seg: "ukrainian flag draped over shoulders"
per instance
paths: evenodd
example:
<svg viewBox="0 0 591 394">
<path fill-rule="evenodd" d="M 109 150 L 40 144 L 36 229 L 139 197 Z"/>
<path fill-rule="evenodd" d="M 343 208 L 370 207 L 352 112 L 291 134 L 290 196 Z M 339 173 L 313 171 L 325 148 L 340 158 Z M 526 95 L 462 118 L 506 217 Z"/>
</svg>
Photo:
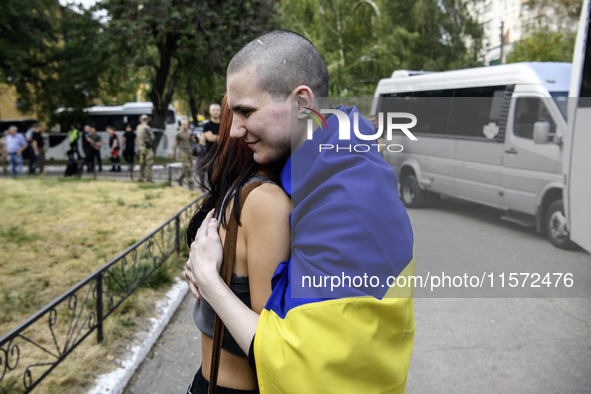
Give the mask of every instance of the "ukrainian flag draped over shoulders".
<svg viewBox="0 0 591 394">
<path fill-rule="evenodd" d="M 260 393 L 404 393 L 414 336 L 414 309 L 412 288 L 388 287 L 396 277 L 414 275 L 415 268 L 412 227 L 398 195 L 396 174 L 383 160 L 376 149 L 356 152 L 353 145 L 369 143 L 357 139 L 351 128 L 351 140 L 339 140 L 337 116 L 327 118 L 328 128 L 316 129 L 312 140 L 308 140 L 293 152 L 282 173 L 283 187 L 291 197 L 294 207 L 291 216 L 292 252 L 290 261 L 281 263 L 274 276 L 272 294 L 260 317 L 255 337 L 254 350 Z M 373 134 L 373 126 L 359 116 L 359 130 L 364 134 Z M 340 106 L 340 110 L 348 115 L 352 127 L 357 109 Z"/>
</svg>

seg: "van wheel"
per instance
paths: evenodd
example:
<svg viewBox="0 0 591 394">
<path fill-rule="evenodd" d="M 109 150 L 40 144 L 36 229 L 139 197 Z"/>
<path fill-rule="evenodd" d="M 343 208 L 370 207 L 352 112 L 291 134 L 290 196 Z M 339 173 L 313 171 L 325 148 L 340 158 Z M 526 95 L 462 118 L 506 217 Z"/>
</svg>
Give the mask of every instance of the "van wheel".
<svg viewBox="0 0 591 394">
<path fill-rule="evenodd" d="M 409 208 L 419 208 L 424 206 L 425 202 L 426 196 L 424 191 L 419 188 L 418 182 L 415 175 L 409 175 L 402 179 L 400 192 L 401 194 L 401 199 L 404 205 Z"/>
<path fill-rule="evenodd" d="M 564 214 L 563 200 L 555 200 L 549 207 L 546 217 L 546 225 L 547 235 L 553 245 L 559 248 L 567 250 L 571 250 L 576 248 L 576 245 L 570 240 L 568 230 L 566 226 L 566 218 Z"/>
</svg>

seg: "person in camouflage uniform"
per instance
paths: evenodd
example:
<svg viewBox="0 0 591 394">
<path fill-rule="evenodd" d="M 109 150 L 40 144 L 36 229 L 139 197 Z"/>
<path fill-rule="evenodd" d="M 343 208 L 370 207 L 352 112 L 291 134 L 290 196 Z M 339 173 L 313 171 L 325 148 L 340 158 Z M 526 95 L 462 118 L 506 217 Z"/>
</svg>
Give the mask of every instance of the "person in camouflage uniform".
<svg viewBox="0 0 591 394">
<path fill-rule="evenodd" d="M 191 148 L 191 144 L 195 142 L 193 135 L 190 134 L 189 129 L 189 125 L 187 120 L 181 120 L 181 129 L 175 136 L 175 140 L 172 157 L 174 160 L 176 157 L 177 146 L 180 152 L 180 158 L 183 169 L 181 175 L 178 179 L 178 183 L 182 186 L 183 180 L 187 178 L 189 187 L 192 191 L 193 185 L 193 180 L 191 174 L 192 165 Z"/>
<path fill-rule="evenodd" d="M 140 118 L 141 123 L 137 127 L 136 132 L 140 147 L 140 175 L 137 182 L 145 182 L 143 181 L 152 182 L 152 167 L 154 159 L 154 139 L 152 134 L 148 125 L 148 116 L 144 114 Z"/>
</svg>

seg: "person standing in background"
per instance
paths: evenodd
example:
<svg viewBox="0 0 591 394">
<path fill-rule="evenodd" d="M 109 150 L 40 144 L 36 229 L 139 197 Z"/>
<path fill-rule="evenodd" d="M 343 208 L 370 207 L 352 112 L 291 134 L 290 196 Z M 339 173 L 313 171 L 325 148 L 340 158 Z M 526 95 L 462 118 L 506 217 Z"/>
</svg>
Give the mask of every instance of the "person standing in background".
<svg viewBox="0 0 591 394">
<path fill-rule="evenodd" d="M 138 178 L 138 182 L 144 182 L 144 180 L 151 183 L 152 181 L 152 168 L 154 156 L 153 143 L 153 136 L 148 125 L 149 118 L 145 114 L 140 117 L 141 122 L 137 127 L 136 132 L 140 148 L 140 177 Z"/>
<path fill-rule="evenodd" d="M 78 144 L 79 132 L 75 125 L 72 124 L 69 131 L 68 132 L 70 147 L 70 151 L 73 156 L 74 152 L 76 155 L 75 159 L 80 159 L 80 154 L 78 150 Z"/>
<path fill-rule="evenodd" d="M 9 127 L 9 133 L 6 138 L 6 149 L 7 149 L 11 166 L 11 174 L 13 178 L 16 177 L 22 173 L 22 162 L 23 164 L 22 152 L 29 147 L 26 139 L 23 135 L 19 134 L 15 125 Z"/>
<path fill-rule="evenodd" d="M 219 131 L 220 126 L 220 122 L 221 108 L 219 104 L 215 103 L 210 105 L 209 110 L 211 119 L 204 126 L 203 130 L 206 142 L 206 155 L 210 151 L 213 145 L 218 139 L 217 135 Z"/>
<path fill-rule="evenodd" d="M 130 172 L 133 168 L 135 158 L 137 141 L 136 135 L 132 128 L 130 124 L 126 125 L 126 130 L 123 136 L 123 144 L 124 148 L 123 152 L 123 156 L 125 160 L 130 166 Z"/>
<path fill-rule="evenodd" d="M 94 163 L 95 157 L 98 164 L 99 172 L 102 172 L 102 161 L 100 153 L 100 150 L 104 142 L 100 136 L 96 132 L 96 127 L 91 127 L 90 132 L 89 138 L 91 141 L 91 150 L 90 148 L 91 156 L 90 161 L 94 169 Z"/>
<path fill-rule="evenodd" d="M 45 144 L 43 136 L 42 131 L 41 125 L 37 123 L 33 127 L 32 141 L 33 149 L 34 154 L 36 158 L 36 165 L 39 169 L 40 174 L 44 172 L 45 154 Z M 35 166 L 33 168 L 33 175 L 35 172 Z"/>
<path fill-rule="evenodd" d="M 112 126 L 107 126 L 106 130 L 110 136 L 109 139 L 110 155 L 111 153 L 110 159 L 112 166 L 111 172 L 120 172 L 121 170 L 119 154 L 120 148 L 118 135 L 115 132 L 115 128 Z"/>
<path fill-rule="evenodd" d="M 35 155 L 33 144 L 33 133 L 35 132 L 35 128 L 37 124 L 36 122 L 33 126 L 28 129 L 25 133 L 25 137 L 27 141 L 29 153 L 29 171 L 28 169 L 29 174 L 34 174 L 34 167 L 37 162 L 37 158 Z"/>
<path fill-rule="evenodd" d="M 203 129 L 196 129 L 192 135 L 193 141 L 195 142 L 193 148 L 192 146 L 192 151 L 193 159 L 198 162 L 200 160 L 205 156 L 206 150 L 206 141 L 204 135 Z"/>
<path fill-rule="evenodd" d="M 85 155 L 83 166 L 86 165 L 88 173 L 92 172 L 94 167 L 93 162 L 92 149 L 92 140 L 88 137 L 90 137 L 90 132 L 91 128 L 88 124 L 84 126 L 82 137 L 82 144 Z"/>
<path fill-rule="evenodd" d="M 191 176 L 192 163 L 191 154 L 191 143 L 195 142 L 193 135 L 190 134 L 187 120 L 181 120 L 181 129 L 175 136 L 175 142 L 174 142 L 172 158 L 175 159 L 177 147 L 179 148 L 181 161 L 183 170 L 177 181 L 182 186 L 184 178 L 188 179 L 189 190 L 192 190 L 193 186 L 193 180 Z"/>
</svg>

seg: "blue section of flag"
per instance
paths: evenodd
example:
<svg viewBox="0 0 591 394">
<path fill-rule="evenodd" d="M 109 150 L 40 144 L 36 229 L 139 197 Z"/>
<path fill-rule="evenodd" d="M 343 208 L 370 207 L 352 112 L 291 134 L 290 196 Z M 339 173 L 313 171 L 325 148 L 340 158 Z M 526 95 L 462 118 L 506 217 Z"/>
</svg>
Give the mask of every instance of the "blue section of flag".
<svg viewBox="0 0 591 394">
<path fill-rule="evenodd" d="M 387 290 L 386 281 L 389 276 L 397 276 L 413 258 L 413 237 L 411 225 L 404 207 L 398 197 L 397 178 L 393 170 L 383 159 L 375 146 L 367 153 L 336 149 L 319 151 L 320 143 L 343 147 L 361 144 L 372 146 L 376 141 L 364 141 L 357 138 L 351 129 L 351 140 L 339 140 L 337 116 L 333 115 L 327 119 L 329 131 L 316 130 L 312 139 L 305 142 L 292 153 L 281 174 L 282 186 L 291 197 L 294 207 L 290 217 L 292 240 L 292 253 L 290 261 L 282 263 L 277 269 L 273 282 L 273 292 L 266 307 L 283 316 L 296 306 L 327 299 L 370 295 L 377 298 L 383 297 Z M 359 129 L 362 134 L 374 134 L 373 125 L 359 116 Z M 339 108 L 348 115 L 352 128 L 356 107 Z M 339 278 L 343 286 L 334 287 L 337 281 L 332 278 Z M 359 279 L 364 280 L 359 287 Z M 349 277 L 351 284 L 346 283 Z"/>
</svg>

